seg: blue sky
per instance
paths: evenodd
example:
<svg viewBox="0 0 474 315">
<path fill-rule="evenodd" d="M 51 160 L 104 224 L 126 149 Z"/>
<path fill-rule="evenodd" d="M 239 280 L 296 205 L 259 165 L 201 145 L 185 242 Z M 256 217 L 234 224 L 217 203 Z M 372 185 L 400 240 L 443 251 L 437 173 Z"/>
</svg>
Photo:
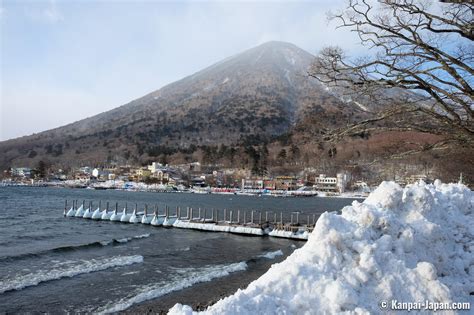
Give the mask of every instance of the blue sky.
<svg viewBox="0 0 474 315">
<path fill-rule="evenodd" d="M 42 0 L 28 1 L 0 0 L 0 70 L 0 141 L 53 128 L 94 115 L 121 105 L 195 72 L 224 58 L 270 40 L 288 41 L 314 54 L 321 48 L 328 45 L 338 45 L 355 52 L 359 49 L 356 38 L 346 31 L 335 30 L 335 24 L 327 24 L 326 11 L 341 9 L 344 5 L 344 0 L 300 1 L 241 1 L 237 2 L 219 1 L 84 1 L 73 0 L 65 1 Z"/>
</svg>

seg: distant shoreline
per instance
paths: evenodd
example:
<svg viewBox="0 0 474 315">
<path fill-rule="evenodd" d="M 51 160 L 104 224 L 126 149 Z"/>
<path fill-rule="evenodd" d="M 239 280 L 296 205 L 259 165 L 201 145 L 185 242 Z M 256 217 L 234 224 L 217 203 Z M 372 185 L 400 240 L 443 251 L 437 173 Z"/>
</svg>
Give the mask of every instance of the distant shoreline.
<svg viewBox="0 0 474 315">
<path fill-rule="evenodd" d="M 317 191 L 314 191 L 310 194 L 300 194 L 296 191 L 272 191 L 266 192 L 253 189 L 251 190 L 243 190 L 238 189 L 233 192 L 219 191 L 213 191 L 211 187 L 209 191 L 187 189 L 189 190 L 181 190 L 170 188 L 158 188 L 157 185 L 147 185 L 143 183 L 136 183 L 136 186 L 126 188 L 113 186 L 109 187 L 95 186 L 83 184 L 72 185 L 61 182 L 44 182 L 29 184 L 31 183 L 17 182 L 0 182 L 0 187 L 42 187 L 57 188 L 80 189 L 103 190 L 112 190 L 136 192 L 176 193 L 197 194 L 211 194 L 218 195 L 241 196 L 268 197 L 293 198 L 309 198 L 313 197 L 328 198 L 362 199 L 366 199 L 366 196 L 359 193 L 354 193 L 350 192 L 341 194 L 329 193 Z"/>
</svg>

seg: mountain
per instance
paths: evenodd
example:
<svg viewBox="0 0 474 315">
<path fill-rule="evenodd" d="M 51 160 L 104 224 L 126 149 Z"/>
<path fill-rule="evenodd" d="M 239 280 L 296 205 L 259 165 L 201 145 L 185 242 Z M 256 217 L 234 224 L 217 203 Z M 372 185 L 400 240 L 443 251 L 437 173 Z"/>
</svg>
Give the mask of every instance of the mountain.
<svg viewBox="0 0 474 315">
<path fill-rule="evenodd" d="M 107 112 L 38 134 L 0 142 L 0 166 L 34 166 L 40 159 L 61 164 L 101 163 L 106 160 L 116 160 L 137 162 L 163 153 L 189 150 L 194 151 L 196 146 L 225 144 L 234 145 L 263 141 L 269 141 L 287 133 L 301 122 L 311 118 L 313 128 L 341 125 L 363 114 L 363 107 L 354 102 L 346 102 L 316 80 L 308 77 L 307 72 L 314 56 L 292 44 L 283 42 L 268 42 L 221 61 L 192 75 Z"/>
</svg>

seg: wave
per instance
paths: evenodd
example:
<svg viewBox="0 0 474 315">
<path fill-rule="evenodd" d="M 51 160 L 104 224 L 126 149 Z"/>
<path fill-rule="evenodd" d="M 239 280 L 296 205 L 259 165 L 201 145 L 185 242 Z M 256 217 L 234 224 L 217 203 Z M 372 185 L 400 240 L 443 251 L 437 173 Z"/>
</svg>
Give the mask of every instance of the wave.
<svg viewBox="0 0 474 315">
<path fill-rule="evenodd" d="M 100 271 L 111 268 L 130 265 L 143 262 L 143 256 L 137 255 L 132 256 L 117 256 L 109 258 L 74 261 L 72 266 L 68 266 L 64 268 L 57 268 L 50 270 L 39 270 L 34 273 L 26 274 L 9 279 L 0 280 L 0 294 L 8 291 L 21 290 L 28 287 L 35 286 L 41 283 L 56 280 L 67 277 L 71 278 L 78 275 Z M 56 267 L 60 265 L 59 263 Z"/>
<path fill-rule="evenodd" d="M 183 248 L 178 248 L 174 251 L 181 252 L 185 252 L 190 251 L 190 247 L 188 246 Z"/>
<path fill-rule="evenodd" d="M 144 234 L 136 236 L 124 238 L 109 240 L 111 241 L 104 241 L 100 242 L 101 245 L 106 246 L 115 243 L 126 243 L 135 239 L 149 238 L 148 237 L 152 234 L 148 233 L 146 234 Z"/>
<path fill-rule="evenodd" d="M 185 277 L 174 281 L 170 283 L 158 283 L 141 287 L 135 295 L 113 302 L 112 302 L 97 311 L 103 314 L 119 312 L 127 309 L 136 304 L 162 296 L 171 292 L 178 291 L 198 283 L 204 282 L 208 282 L 214 279 L 227 276 L 231 273 L 239 271 L 243 271 L 247 269 L 247 262 L 240 262 L 227 265 L 217 265 L 200 268 L 185 268 L 183 272 L 177 272 L 180 274 L 186 274 Z"/>
<path fill-rule="evenodd" d="M 278 251 L 268 252 L 266 253 L 258 256 L 258 257 L 263 258 L 270 259 L 274 259 L 278 256 L 282 256 L 283 254 L 284 253 L 280 250 L 276 250 Z"/>
<path fill-rule="evenodd" d="M 35 258 L 52 253 L 61 253 L 79 250 L 89 248 L 100 247 L 109 245 L 126 243 L 135 239 L 140 239 L 149 237 L 151 234 L 150 233 L 126 238 L 118 239 L 114 239 L 107 241 L 100 241 L 83 244 L 78 245 L 74 245 L 62 246 L 33 253 L 26 253 L 22 254 L 3 257 L 0 258 L 0 262 L 6 262 L 13 261 L 30 258 Z"/>
</svg>

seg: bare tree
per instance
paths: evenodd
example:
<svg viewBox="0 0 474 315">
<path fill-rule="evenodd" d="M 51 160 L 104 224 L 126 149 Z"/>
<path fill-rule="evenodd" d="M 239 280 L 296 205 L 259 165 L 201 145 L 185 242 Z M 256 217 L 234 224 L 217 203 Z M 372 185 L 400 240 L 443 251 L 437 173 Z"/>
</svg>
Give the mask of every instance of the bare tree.
<svg viewBox="0 0 474 315">
<path fill-rule="evenodd" d="M 474 54 L 473 13 L 474 5 L 470 3 L 437 3 L 413 0 L 349 0 L 346 8 L 340 12 L 330 15 L 330 20 L 336 20 L 339 28 L 347 28 L 358 35 L 362 45 L 367 46 L 373 53 L 368 57 L 348 58 L 342 49 L 335 47 L 324 48 L 317 57 L 309 74 L 330 87 L 351 95 L 355 99 L 369 100 L 378 104 L 367 109 L 368 118 L 332 132 L 331 140 L 338 140 L 343 137 L 378 130 L 414 131 L 439 135 L 441 140 L 413 151 L 444 148 L 454 146 L 473 147 L 474 137 L 473 112 L 473 66 Z"/>
</svg>

